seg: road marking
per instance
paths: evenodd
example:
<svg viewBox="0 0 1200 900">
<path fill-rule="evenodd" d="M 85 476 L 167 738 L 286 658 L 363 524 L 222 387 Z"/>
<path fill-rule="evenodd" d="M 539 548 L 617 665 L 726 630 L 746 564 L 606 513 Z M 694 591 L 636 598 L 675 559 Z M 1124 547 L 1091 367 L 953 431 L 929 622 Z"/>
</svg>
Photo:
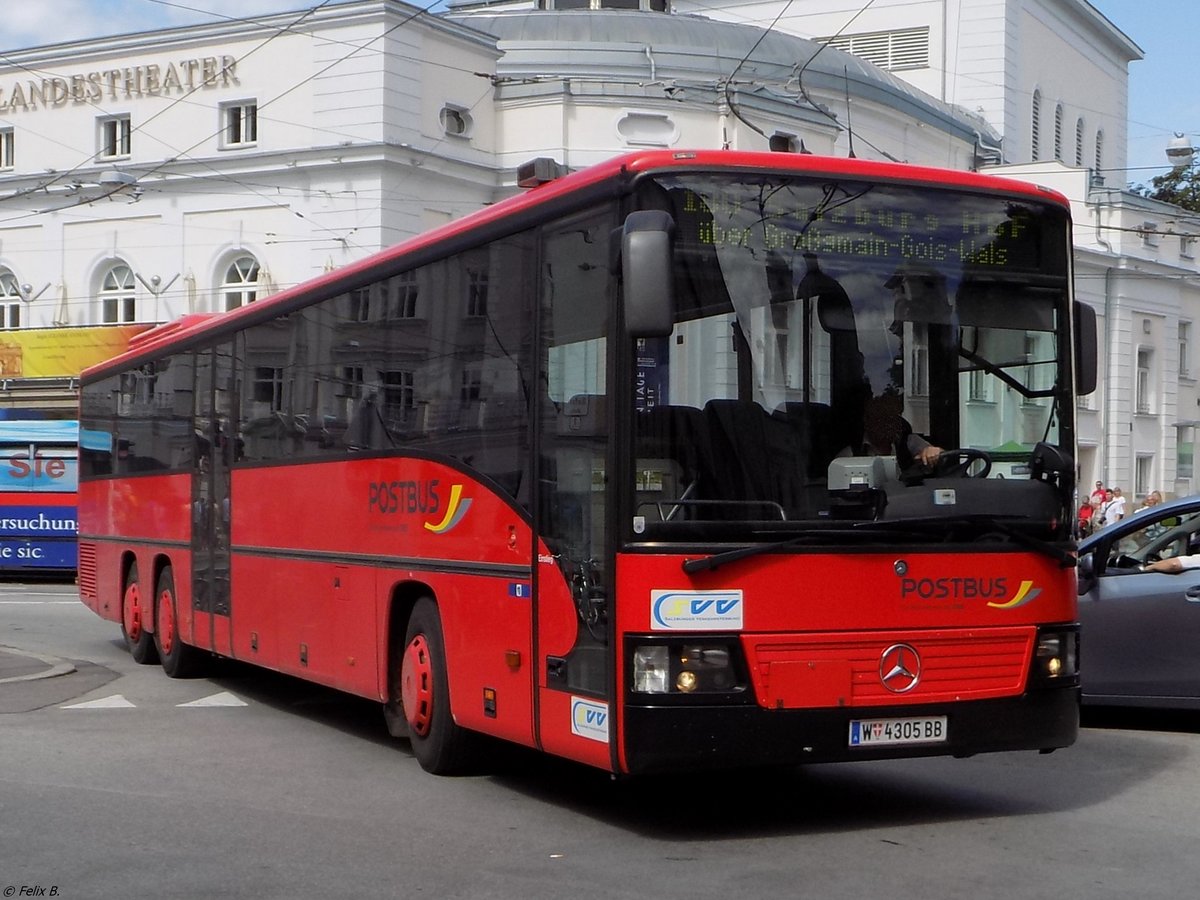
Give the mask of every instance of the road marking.
<svg viewBox="0 0 1200 900">
<path fill-rule="evenodd" d="M 35 605 L 40 606 L 49 605 L 80 606 L 79 601 L 50 601 L 28 600 L 0 600 L 0 606 L 28 606 Z"/>
<path fill-rule="evenodd" d="M 122 694 L 119 694 L 95 700 L 59 707 L 63 709 L 135 708 L 135 704 L 128 701 Z"/>
<path fill-rule="evenodd" d="M 180 708 L 190 707 L 194 708 L 205 707 L 243 707 L 249 705 L 229 692 L 224 691 L 191 702 L 176 704 Z"/>
</svg>

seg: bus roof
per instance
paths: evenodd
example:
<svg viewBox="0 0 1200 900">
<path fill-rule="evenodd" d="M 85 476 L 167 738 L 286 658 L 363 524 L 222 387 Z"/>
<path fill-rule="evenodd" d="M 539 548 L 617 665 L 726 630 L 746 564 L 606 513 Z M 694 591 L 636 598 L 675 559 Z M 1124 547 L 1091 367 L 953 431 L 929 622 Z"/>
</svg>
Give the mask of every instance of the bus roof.
<svg viewBox="0 0 1200 900">
<path fill-rule="evenodd" d="M 1069 201 L 1056 191 L 1022 181 L 978 173 L 898 163 L 762 151 L 698 150 L 652 150 L 625 154 L 549 181 L 342 267 L 226 313 L 191 313 L 139 335 L 124 353 L 83 370 L 84 382 L 156 355 L 156 351 L 198 343 L 204 334 L 226 332 L 290 312 L 299 298 L 314 294 L 323 299 L 362 286 L 377 277 L 377 269 L 442 242 L 465 236 L 551 202 L 610 183 L 619 187 L 640 174 L 670 170 L 791 172 L 802 175 L 841 176 L 927 186 L 933 188 L 1011 194 L 1069 209 Z"/>
</svg>

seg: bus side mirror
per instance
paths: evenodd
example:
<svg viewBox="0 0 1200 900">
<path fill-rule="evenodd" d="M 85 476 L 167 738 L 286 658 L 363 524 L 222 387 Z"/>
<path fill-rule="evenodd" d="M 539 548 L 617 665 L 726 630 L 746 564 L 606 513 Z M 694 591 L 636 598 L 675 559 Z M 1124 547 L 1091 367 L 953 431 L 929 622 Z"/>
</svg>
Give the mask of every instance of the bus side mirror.
<svg viewBox="0 0 1200 900">
<path fill-rule="evenodd" d="M 672 265 L 672 235 L 675 223 L 668 213 L 656 210 L 634 211 L 626 218 L 621 234 L 621 265 L 626 329 L 630 336 L 636 338 L 670 336 L 674 323 L 674 289 Z"/>
<path fill-rule="evenodd" d="M 1076 395 L 1081 396 L 1090 394 L 1097 389 L 1097 337 L 1096 314 L 1094 309 L 1081 301 L 1074 301 L 1075 345 L 1075 361 Z"/>
</svg>

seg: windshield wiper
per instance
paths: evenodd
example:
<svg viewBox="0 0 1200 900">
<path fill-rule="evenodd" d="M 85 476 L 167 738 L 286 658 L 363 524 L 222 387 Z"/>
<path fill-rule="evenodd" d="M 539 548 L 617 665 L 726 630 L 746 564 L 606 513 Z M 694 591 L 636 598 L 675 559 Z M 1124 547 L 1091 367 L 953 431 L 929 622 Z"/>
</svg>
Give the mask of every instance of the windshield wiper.
<svg viewBox="0 0 1200 900">
<path fill-rule="evenodd" d="M 769 543 L 752 545 L 684 561 L 681 569 L 688 574 L 714 570 L 728 563 L 766 553 L 774 552 L 811 541 L 851 537 L 860 538 L 869 533 L 887 533 L 907 531 L 927 533 L 951 524 L 984 525 L 994 529 L 1017 543 L 1051 558 L 1065 568 L 1074 567 L 1077 562 L 1076 556 L 1058 545 L 1031 536 L 990 515 L 965 515 L 950 517 L 928 517 L 862 522 L 839 528 L 815 530 L 792 538 Z"/>
<path fill-rule="evenodd" d="M 774 542 L 752 545 L 718 553 L 709 556 L 685 560 L 682 564 L 682 568 L 685 573 L 691 574 L 702 571 L 712 571 L 725 564 L 749 557 L 781 550 L 810 541 L 818 541 L 828 538 L 844 538 L 855 533 L 851 529 L 843 528 L 814 530 L 798 536 Z"/>
<path fill-rule="evenodd" d="M 853 527 L 857 530 L 876 531 L 922 531 L 952 524 L 983 525 L 994 529 L 1017 543 L 1051 558 L 1065 568 L 1077 566 L 1077 557 L 1057 544 L 1034 537 L 991 515 L 977 514 L 946 517 L 927 517 L 863 522 Z"/>
</svg>

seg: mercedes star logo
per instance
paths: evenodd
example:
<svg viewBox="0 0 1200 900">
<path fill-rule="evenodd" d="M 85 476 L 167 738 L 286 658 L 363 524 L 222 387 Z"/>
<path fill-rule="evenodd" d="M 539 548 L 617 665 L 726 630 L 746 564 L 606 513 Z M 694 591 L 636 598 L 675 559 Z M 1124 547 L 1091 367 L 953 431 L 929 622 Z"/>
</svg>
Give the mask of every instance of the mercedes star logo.
<svg viewBox="0 0 1200 900">
<path fill-rule="evenodd" d="M 881 682 L 890 691 L 897 693 L 905 693 L 915 688 L 920 680 L 921 670 L 921 662 L 919 654 L 911 645 L 899 643 L 888 647 L 881 655 L 879 671 Z"/>
</svg>

